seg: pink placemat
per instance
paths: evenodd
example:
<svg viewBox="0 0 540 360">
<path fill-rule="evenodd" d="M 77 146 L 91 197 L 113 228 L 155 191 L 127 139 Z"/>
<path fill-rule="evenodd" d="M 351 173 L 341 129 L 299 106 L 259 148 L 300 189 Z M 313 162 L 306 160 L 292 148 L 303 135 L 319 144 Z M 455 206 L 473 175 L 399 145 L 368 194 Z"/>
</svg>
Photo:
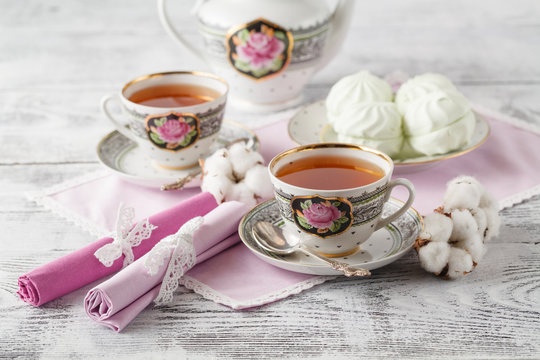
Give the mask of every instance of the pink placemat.
<svg viewBox="0 0 540 360">
<path fill-rule="evenodd" d="M 428 213 L 440 205 L 447 181 L 459 175 L 473 175 L 500 201 L 501 208 L 508 207 L 540 193 L 540 134 L 538 127 L 517 119 L 476 106 L 477 111 L 487 118 L 491 128 L 489 139 L 477 149 L 460 157 L 443 161 L 422 171 L 397 176 L 409 178 L 416 187 L 417 195 L 413 206 L 422 214 Z M 297 293 L 330 278 L 298 274 L 275 268 L 256 258 L 243 245 L 239 244 L 192 269 L 184 279 L 184 284 L 206 297 L 234 308 L 242 308 L 260 305 Z M 190 189 L 174 192 L 163 192 L 128 183 L 115 176 L 102 173 L 79 179 L 70 184 L 62 185 L 38 195 L 33 198 L 97 235 L 111 229 L 118 203 L 122 201 L 134 207 L 140 216 L 147 216 L 197 194 L 200 190 Z M 256 130 L 261 144 L 261 152 L 267 161 L 280 152 L 297 145 L 287 136 L 287 118 L 283 120 Z M 223 260 L 230 264 L 228 272 L 212 272 L 213 262 L 220 263 L 218 268 L 223 268 Z M 402 198 L 406 195 L 397 188 L 391 196 Z M 263 277 L 269 281 L 260 281 Z"/>
</svg>

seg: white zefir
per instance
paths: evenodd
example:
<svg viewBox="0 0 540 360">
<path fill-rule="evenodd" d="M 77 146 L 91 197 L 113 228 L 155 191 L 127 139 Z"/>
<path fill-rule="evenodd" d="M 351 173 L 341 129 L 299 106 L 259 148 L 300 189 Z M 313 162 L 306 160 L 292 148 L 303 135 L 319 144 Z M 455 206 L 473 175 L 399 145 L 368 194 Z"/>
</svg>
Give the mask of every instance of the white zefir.
<svg viewBox="0 0 540 360">
<path fill-rule="evenodd" d="M 391 86 L 385 81 L 367 71 L 362 71 L 355 74 L 344 77 L 332 86 L 326 100 L 326 107 L 329 122 L 332 124 L 335 116 L 339 116 L 341 112 L 345 110 L 351 105 L 363 102 L 391 102 L 393 98 Z"/>
<path fill-rule="evenodd" d="M 390 156 L 396 156 L 401 150 L 403 141 L 402 130 L 402 119 L 394 103 L 390 102 L 361 102 L 349 106 L 341 112 L 334 125 L 334 129 L 338 135 L 338 141 L 369 146 L 377 149 L 386 153 Z"/>
<path fill-rule="evenodd" d="M 395 156 L 400 153 L 403 142 L 402 119 L 397 108 L 392 101 L 393 96 L 391 87 L 386 81 L 366 71 L 362 71 L 356 74 L 344 77 L 333 86 L 326 100 L 327 116 L 329 122 L 338 136 L 339 141 L 372 147 L 384 152 L 391 156 Z"/>
<path fill-rule="evenodd" d="M 420 154 L 431 155 L 444 154 L 467 145 L 471 141 L 475 126 L 475 116 L 467 99 L 457 91 L 435 91 L 413 101 L 409 106 L 403 118 L 403 126 L 405 138 L 405 152 L 411 151 Z"/>
<path fill-rule="evenodd" d="M 457 91 L 457 90 L 453 83 L 444 75 L 433 73 L 424 73 L 426 74 L 419 75 L 412 78 L 403 83 L 396 93 L 395 101 L 401 114 L 405 114 L 410 103 L 419 98 L 436 91 Z"/>
</svg>

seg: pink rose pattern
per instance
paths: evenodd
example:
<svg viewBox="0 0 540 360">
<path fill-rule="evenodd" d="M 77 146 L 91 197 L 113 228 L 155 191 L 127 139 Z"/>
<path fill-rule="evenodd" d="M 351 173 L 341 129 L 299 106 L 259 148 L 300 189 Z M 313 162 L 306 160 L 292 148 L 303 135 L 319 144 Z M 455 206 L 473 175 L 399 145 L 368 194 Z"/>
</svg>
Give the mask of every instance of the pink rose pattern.
<svg viewBox="0 0 540 360">
<path fill-rule="evenodd" d="M 352 204 L 347 200 L 343 198 L 326 198 L 317 196 L 309 197 L 292 198 L 291 205 L 293 209 L 295 222 L 305 231 L 323 238 L 341 233 L 349 228 L 352 223 Z"/>
<path fill-rule="evenodd" d="M 292 47 L 292 38 L 286 30 L 263 20 L 258 20 L 234 32 L 227 40 L 229 48 L 229 60 L 236 70 L 255 79 L 261 79 L 280 72 L 286 68 L 289 62 L 290 51 Z"/>
<path fill-rule="evenodd" d="M 177 143 L 183 140 L 186 134 L 191 131 L 191 127 L 184 121 L 173 119 L 168 119 L 163 125 L 157 128 L 157 132 L 160 136 L 160 138 L 166 142 L 173 143 Z"/>
<path fill-rule="evenodd" d="M 183 114 L 172 112 L 170 114 L 150 116 L 146 119 L 146 128 L 149 139 L 156 147 L 177 151 L 192 145 L 198 140 L 200 134 L 198 118 L 192 114 Z"/>
</svg>

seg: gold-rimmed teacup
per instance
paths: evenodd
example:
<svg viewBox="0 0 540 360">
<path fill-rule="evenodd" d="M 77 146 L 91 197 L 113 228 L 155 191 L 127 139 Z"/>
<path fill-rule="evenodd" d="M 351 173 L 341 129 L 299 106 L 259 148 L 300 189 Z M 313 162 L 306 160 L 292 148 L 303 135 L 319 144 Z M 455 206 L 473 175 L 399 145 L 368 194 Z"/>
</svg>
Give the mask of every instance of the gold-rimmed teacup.
<svg viewBox="0 0 540 360">
<path fill-rule="evenodd" d="M 121 134 L 136 142 L 150 157 L 154 165 L 164 168 L 176 170 L 186 169 L 197 165 L 198 161 L 208 150 L 217 137 L 222 124 L 229 86 L 224 80 L 212 74 L 193 71 L 176 71 L 145 75 L 132 80 L 123 87 L 119 94 L 109 95 L 102 99 L 101 106 L 104 113 Z M 122 115 L 114 113 L 109 107 L 112 100 L 121 103 Z M 173 99 L 192 99 L 198 101 L 174 102 Z"/>
<path fill-rule="evenodd" d="M 294 148 L 281 153 L 272 159 L 268 168 L 274 188 L 275 197 L 285 224 L 284 232 L 287 237 L 294 238 L 323 255 L 330 257 L 339 257 L 351 254 L 377 230 L 386 226 L 403 214 L 411 207 L 415 193 L 413 184 L 405 179 L 391 179 L 394 166 L 390 156 L 369 147 L 340 143 L 319 143 Z M 285 168 L 294 169 L 297 164 L 298 171 L 304 171 L 309 158 L 314 167 L 325 158 L 335 159 L 335 163 L 353 162 L 376 170 L 377 175 L 362 185 L 337 185 L 331 189 L 327 188 L 317 188 L 297 182 L 293 184 L 290 179 L 280 175 Z M 383 206 L 389 199 L 392 189 L 397 186 L 404 186 L 410 195 L 399 210 L 382 218 Z M 330 182 L 339 181 L 337 167 L 333 165 L 324 170 Z M 351 166 L 352 171 L 366 171 L 355 165 Z M 314 183 L 310 181 L 304 184 Z"/>
</svg>

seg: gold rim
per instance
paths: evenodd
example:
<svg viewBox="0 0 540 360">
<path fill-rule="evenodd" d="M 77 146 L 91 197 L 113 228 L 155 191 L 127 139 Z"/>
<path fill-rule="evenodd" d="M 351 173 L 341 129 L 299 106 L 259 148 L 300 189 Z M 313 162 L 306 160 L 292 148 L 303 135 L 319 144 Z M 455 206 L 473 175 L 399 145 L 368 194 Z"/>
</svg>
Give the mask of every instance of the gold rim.
<svg viewBox="0 0 540 360">
<path fill-rule="evenodd" d="M 382 152 L 372 148 L 360 145 L 344 143 L 317 143 L 315 144 L 310 144 L 297 147 L 287 150 L 277 155 L 270 161 L 269 166 L 270 173 L 274 176 L 273 169 L 277 162 L 285 157 L 295 153 L 312 150 L 318 149 L 331 148 L 341 148 L 359 150 L 365 152 L 371 153 L 382 158 L 393 168 L 393 161 L 389 156 Z"/>
<path fill-rule="evenodd" d="M 325 253 L 316 251 L 315 252 L 325 257 L 330 258 L 334 258 L 347 256 L 357 252 L 360 248 L 360 246 L 358 246 L 353 249 L 349 251 L 336 254 Z"/>
<path fill-rule="evenodd" d="M 197 162 L 196 162 L 193 164 L 186 166 L 169 166 L 161 164 L 155 160 L 153 160 L 154 163 L 161 168 L 168 170 L 186 170 L 192 168 L 200 164 Z"/>
<path fill-rule="evenodd" d="M 209 78 L 220 81 L 222 83 L 226 86 L 226 90 L 218 99 L 226 95 L 229 90 L 229 86 L 227 82 L 222 78 L 216 75 L 209 73 L 198 71 L 171 71 L 169 72 L 165 72 L 149 74 L 138 77 L 130 81 L 122 88 L 121 92 L 122 96 L 126 90 L 132 85 L 139 82 L 150 79 L 155 78 L 171 75 L 189 75 L 200 76 Z"/>
</svg>

